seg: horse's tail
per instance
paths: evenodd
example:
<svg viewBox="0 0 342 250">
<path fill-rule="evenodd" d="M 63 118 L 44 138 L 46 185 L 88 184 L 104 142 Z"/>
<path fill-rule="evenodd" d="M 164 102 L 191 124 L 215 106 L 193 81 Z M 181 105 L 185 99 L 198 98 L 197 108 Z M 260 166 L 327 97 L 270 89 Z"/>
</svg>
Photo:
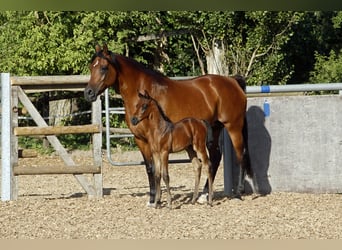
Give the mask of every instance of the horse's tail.
<svg viewBox="0 0 342 250">
<path fill-rule="evenodd" d="M 248 127 L 246 115 L 245 114 L 244 121 L 243 129 L 242 134 L 243 132 L 244 149 L 242 161 L 242 166 L 246 171 L 248 176 L 251 177 L 253 176 L 253 171 L 251 167 L 249 151 L 248 146 Z M 238 83 L 242 90 L 246 93 L 246 81 L 244 77 L 240 75 L 236 75 L 232 77 L 238 82 Z"/>
<path fill-rule="evenodd" d="M 253 171 L 251 166 L 250 157 L 248 146 L 248 128 L 247 119 L 245 115 L 244 120 L 243 130 L 242 133 L 243 133 L 244 149 L 242 161 L 242 166 L 246 171 L 248 176 L 251 178 L 253 177 Z"/>
<path fill-rule="evenodd" d="M 253 176 L 253 171 L 251 167 L 249 151 L 248 146 L 248 125 L 246 116 L 245 114 L 244 121 L 243 129 L 242 134 L 243 132 L 244 149 L 242 161 L 242 166 L 246 171 L 248 176 L 251 177 Z M 240 75 L 236 75 L 232 77 L 238 82 L 238 83 L 242 90 L 246 93 L 246 81 L 244 77 Z"/>
<path fill-rule="evenodd" d="M 242 90 L 246 93 L 246 81 L 244 77 L 240 75 L 234 75 L 233 77 L 238 83 Z"/>
<path fill-rule="evenodd" d="M 207 129 L 206 144 L 206 145 L 208 149 L 210 148 L 212 144 L 214 139 L 213 135 L 213 131 L 211 126 L 209 122 L 207 120 L 203 120 L 203 121 L 205 124 Z"/>
</svg>

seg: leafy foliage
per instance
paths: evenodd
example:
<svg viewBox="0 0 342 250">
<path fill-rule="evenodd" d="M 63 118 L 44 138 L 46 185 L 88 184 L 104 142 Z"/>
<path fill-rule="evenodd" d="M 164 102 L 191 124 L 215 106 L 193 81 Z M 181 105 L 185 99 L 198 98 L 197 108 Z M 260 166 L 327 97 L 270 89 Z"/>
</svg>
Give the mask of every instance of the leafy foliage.
<svg viewBox="0 0 342 250">
<path fill-rule="evenodd" d="M 241 74 L 246 76 L 249 85 L 277 84 L 341 81 L 342 12 L 334 11 L 297 12 L 292 11 L 125 11 L 5 11 L 0 13 L 0 72 L 9 72 L 13 75 L 56 75 L 89 74 L 88 63 L 94 51 L 94 44 L 106 42 L 112 51 L 131 57 L 151 68 L 158 70 L 169 76 L 194 76 L 209 72 L 208 65 L 214 65 L 219 61 L 224 73 L 229 74 Z M 124 122 L 122 116 L 114 116 L 112 123 L 116 126 L 123 126 Z M 38 92 L 34 95 L 37 101 L 37 106 L 44 106 L 43 99 Z M 215 58 L 214 48 L 223 55 Z M 81 104 L 80 109 L 89 109 L 85 105 Z M 119 102 L 112 105 L 120 105 Z"/>
<path fill-rule="evenodd" d="M 312 71 L 310 81 L 316 83 L 341 82 L 342 78 L 342 50 L 337 54 L 333 51 L 330 52 L 329 56 L 324 56 L 317 53 L 316 54 L 316 61 L 314 71 Z"/>
</svg>

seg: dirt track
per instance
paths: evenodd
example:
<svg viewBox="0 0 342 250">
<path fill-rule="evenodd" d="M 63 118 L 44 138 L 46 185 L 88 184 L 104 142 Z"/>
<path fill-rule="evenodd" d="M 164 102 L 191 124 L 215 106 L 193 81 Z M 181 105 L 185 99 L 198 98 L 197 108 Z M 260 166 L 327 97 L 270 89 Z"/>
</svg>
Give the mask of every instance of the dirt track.
<svg viewBox="0 0 342 250">
<path fill-rule="evenodd" d="M 188 164 L 175 164 L 170 167 L 170 174 L 174 209 L 170 210 L 165 207 L 158 209 L 146 208 L 148 185 L 144 166 L 122 167 L 114 167 L 109 165 L 104 156 L 104 198 L 90 201 L 74 177 L 67 175 L 41 176 L 19 176 L 19 200 L 9 202 L 0 202 L 0 239 L 296 239 L 300 238 L 311 239 L 342 239 L 342 194 L 319 194 L 273 193 L 265 197 L 244 196 L 244 201 L 227 199 L 223 194 L 223 185 L 222 168 L 221 166 L 214 184 L 215 196 L 213 207 L 198 204 L 194 205 L 189 204 L 194 184 L 194 176 L 192 167 Z M 40 157 L 21 160 L 20 165 L 55 165 L 59 157 Z M 120 161 L 127 159 L 134 159 L 141 156 L 136 152 L 116 154 L 116 159 Z M 80 162 L 90 161 L 87 153 L 79 153 L 74 155 L 75 161 Z M 202 175 L 202 188 L 205 177 Z"/>
</svg>

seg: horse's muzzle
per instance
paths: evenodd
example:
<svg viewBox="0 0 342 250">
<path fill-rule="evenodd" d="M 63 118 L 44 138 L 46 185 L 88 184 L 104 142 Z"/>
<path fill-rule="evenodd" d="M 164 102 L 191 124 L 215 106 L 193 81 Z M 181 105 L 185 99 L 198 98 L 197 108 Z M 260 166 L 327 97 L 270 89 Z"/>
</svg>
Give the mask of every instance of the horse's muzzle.
<svg viewBox="0 0 342 250">
<path fill-rule="evenodd" d="M 131 120 L 131 122 L 134 126 L 138 124 L 139 122 L 138 118 L 136 117 L 132 117 Z"/>
<path fill-rule="evenodd" d="M 88 86 L 87 86 L 84 91 L 84 96 L 87 101 L 92 102 L 96 101 L 97 96 L 94 90 Z"/>
</svg>

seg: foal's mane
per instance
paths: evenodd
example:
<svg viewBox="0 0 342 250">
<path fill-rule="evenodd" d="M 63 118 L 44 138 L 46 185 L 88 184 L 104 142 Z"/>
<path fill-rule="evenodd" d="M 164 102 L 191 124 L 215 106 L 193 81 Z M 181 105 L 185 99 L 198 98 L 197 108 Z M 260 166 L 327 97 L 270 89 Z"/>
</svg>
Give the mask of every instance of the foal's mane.
<svg viewBox="0 0 342 250">
<path fill-rule="evenodd" d="M 144 99 L 151 101 L 156 105 L 160 114 L 164 120 L 170 123 L 172 123 L 172 122 L 167 116 L 159 104 L 158 101 L 153 98 L 145 91 L 145 94 L 143 94 L 139 93 L 139 96 Z"/>
</svg>

